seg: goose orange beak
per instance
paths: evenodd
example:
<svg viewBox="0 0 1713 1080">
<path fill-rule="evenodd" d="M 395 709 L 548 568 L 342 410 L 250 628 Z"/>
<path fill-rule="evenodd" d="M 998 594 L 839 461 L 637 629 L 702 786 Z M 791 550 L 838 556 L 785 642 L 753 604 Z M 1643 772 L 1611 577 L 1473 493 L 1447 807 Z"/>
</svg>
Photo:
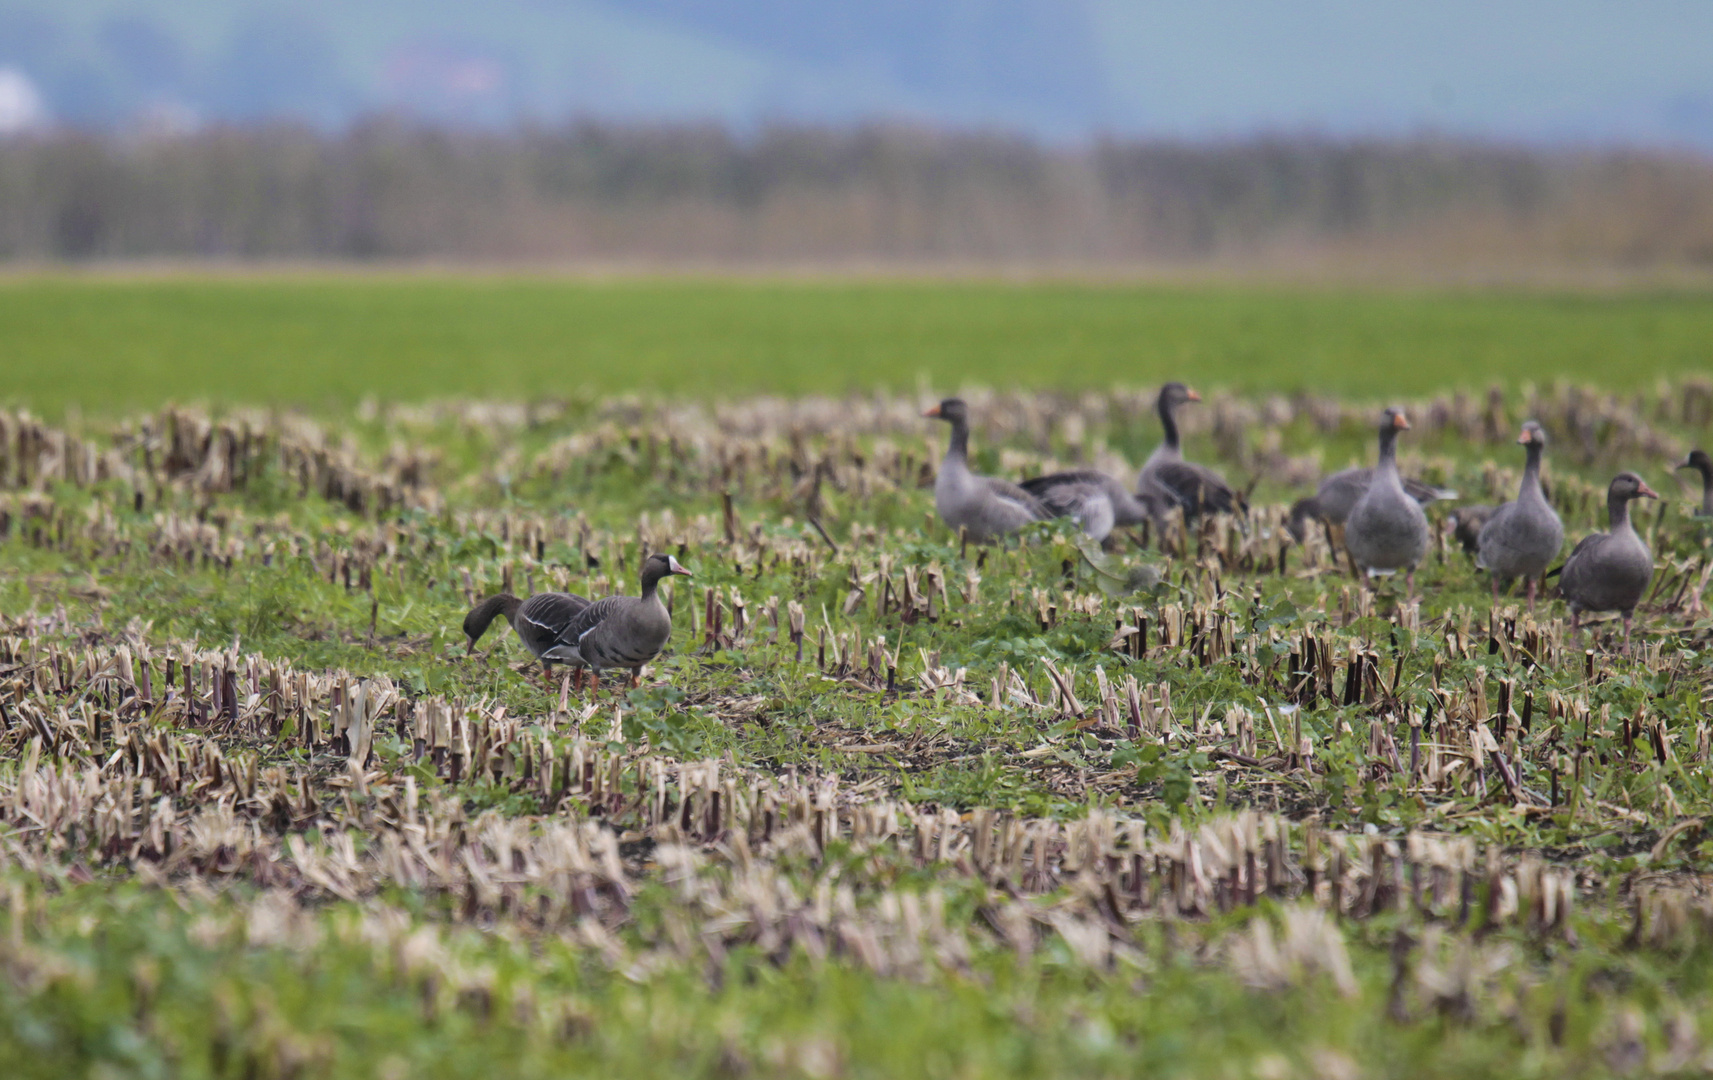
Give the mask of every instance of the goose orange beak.
<svg viewBox="0 0 1713 1080">
<path fill-rule="evenodd" d="M 1643 482 L 1638 486 L 1638 495 L 1642 497 L 1653 498 L 1657 499 L 1660 495 Z"/>
<path fill-rule="evenodd" d="M 1185 396 L 1187 401 L 1194 402 L 1198 402 L 1202 400 L 1202 396 L 1194 389 L 1186 389 Z"/>
<path fill-rule="evenodd" d="M 1516 441 L 1519 444 L 1525 445 L 1530 444 L 1533 440 L 1529 432 L 1525 431 L 1519 435 Z"/>
<path fill-rule="evenodd" d="M 922 415 L 926 418 L 939 418 L 941 414 L 940 406 L 936 404 L 925 410 Z"/>
<path fill-rule="evenodd" d="M 1411 424 L 1403 413 L 1397 413 L 1394 417 L 1394 427 L 1399 430 L 1407 430 L 1411 428 Z"/>
</svg>

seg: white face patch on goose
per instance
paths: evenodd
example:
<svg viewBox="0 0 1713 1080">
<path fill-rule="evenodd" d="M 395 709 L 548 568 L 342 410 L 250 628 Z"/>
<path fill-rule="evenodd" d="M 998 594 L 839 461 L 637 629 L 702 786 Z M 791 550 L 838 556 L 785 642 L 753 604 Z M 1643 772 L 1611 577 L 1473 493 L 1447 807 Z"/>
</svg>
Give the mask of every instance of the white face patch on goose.
<svg viewBox="0 0 1713 1080">
<path fill-rule="evenodd" d="M 668 560 L 669 572 L 673 574 L 688 576 L 693 576 L 690 571 L 686 569 L 676 561 L 675 557 L 668 555 Z"/>
</svg>

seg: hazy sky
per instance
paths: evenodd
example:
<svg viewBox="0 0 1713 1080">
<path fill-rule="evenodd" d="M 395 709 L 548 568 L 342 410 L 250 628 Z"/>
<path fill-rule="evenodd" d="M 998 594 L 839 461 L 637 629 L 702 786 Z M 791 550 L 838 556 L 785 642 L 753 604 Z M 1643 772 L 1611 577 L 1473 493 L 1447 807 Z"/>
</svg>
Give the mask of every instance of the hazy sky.
<svg viewBox="0 0 1713 1080">
<path fill-rule="evenodd" d="M 369 112 L 393 111 L 479 125 L 574 116 L 720 121 L 744 127 L 775 120 L 842 121 L 881 118 L 1004 128 L 1061 138 L 1108 132 L 1215 138 L 1264 131 L 1376 134 L 1432 131 L 1530 139 L 1713 146 L 1713 0 L 1437 0 L 1431 3 L 1333 0 L 483 0 L 0 0 L 0 125 L 157 123 L 291 116 L 330 126 Z"/>
</svg>

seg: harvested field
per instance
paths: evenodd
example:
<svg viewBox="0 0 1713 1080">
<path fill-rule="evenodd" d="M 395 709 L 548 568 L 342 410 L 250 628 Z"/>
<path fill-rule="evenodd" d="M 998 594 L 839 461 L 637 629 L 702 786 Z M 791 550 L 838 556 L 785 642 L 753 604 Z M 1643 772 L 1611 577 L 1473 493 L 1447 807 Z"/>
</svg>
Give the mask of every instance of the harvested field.
<svg viewBox="0 0 1713 1080">
<path fill-rule="evenodd" d="M 1560 603 L 1493 602 L 1438 506 L 1419 600 L 1359 587 L 1318 529 L 1297 546 L 1283 531 L 1286 505 L 1321 473 L 1367 457 L 1377 403 L 1315 395 L 1211 395 L 1184 418 L 1189 449 L 1249 490 L 1250 515 L 1124 537 L 1104 553 L 1063 523 L 1044 523 L 1007 548 L 964 545 L 934 519 L 931 485 L 944 433 L 919 416 L 930 395 L 365 406 L 345 415 L 181 409 L 66 425 L 0 412 L 0 1047 L 30 1075 L 341 1076 L 461 1075 L 1110 1076 L 1602 1075 L 1700 1072 L 1713 1065 L 1713 907 L 1704 873 L 1713 810 L 1708 530 L 1669 467 L 1710 434 L 1713 386 L 1692 379 L 1623 394 L 1568 385 L 1411 401 L 1404 469 L 1486 503 L 1516 490 L 1516 425 L 1533 416 L 1552 434 L 1547 487 L 1573 541 L 1603 522 L 1605 481 L 1632 468 L 1668 496 L 1638 521 L 1657 562 L 1631 656 L 1619 654 L 1614 620 L 1573 642 Z M 629 593 L 647 552 L 667 550 L 696 573 L 671 584 L 672 643 L 634 690 L 609 681 L 593 701 L 537 666 L 501 624 L 469 655 L 458 623 L 492 592 Z M 1128 476 L 1157 436 L 1148 393 L 969 393 L 980 466 L 1013 478 L 1080 463 Z"/>
</svg>

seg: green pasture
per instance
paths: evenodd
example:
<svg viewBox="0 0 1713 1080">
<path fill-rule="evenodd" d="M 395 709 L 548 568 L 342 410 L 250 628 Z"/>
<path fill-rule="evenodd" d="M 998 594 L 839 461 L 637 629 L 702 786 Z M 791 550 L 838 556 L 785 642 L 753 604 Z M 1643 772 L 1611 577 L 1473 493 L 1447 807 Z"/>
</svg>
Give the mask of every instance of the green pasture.
<svg viewBox="0 0 1713 1080">
<path fill-rule="evenodd" d="M 70 407 L 101 415 L 173 400 L 338 407 L 370 394 L 382 399 L 574 397 L 629 392 L 718 397 L 960 385 L 1091 387 L 1146 385 L 1170 377 L 1244 390 L 1322 389 L 1368 398 L 1563 379 L 1622 386 L 1704 369 L 1713 343 L 1713 301 L 1697 292 L 1560 293 L 1000 281 L 798 280 L 307 274 L 302 276 L 14 277 L 0 283 L 0 399 L 54 416 Z"/>
</svg>

